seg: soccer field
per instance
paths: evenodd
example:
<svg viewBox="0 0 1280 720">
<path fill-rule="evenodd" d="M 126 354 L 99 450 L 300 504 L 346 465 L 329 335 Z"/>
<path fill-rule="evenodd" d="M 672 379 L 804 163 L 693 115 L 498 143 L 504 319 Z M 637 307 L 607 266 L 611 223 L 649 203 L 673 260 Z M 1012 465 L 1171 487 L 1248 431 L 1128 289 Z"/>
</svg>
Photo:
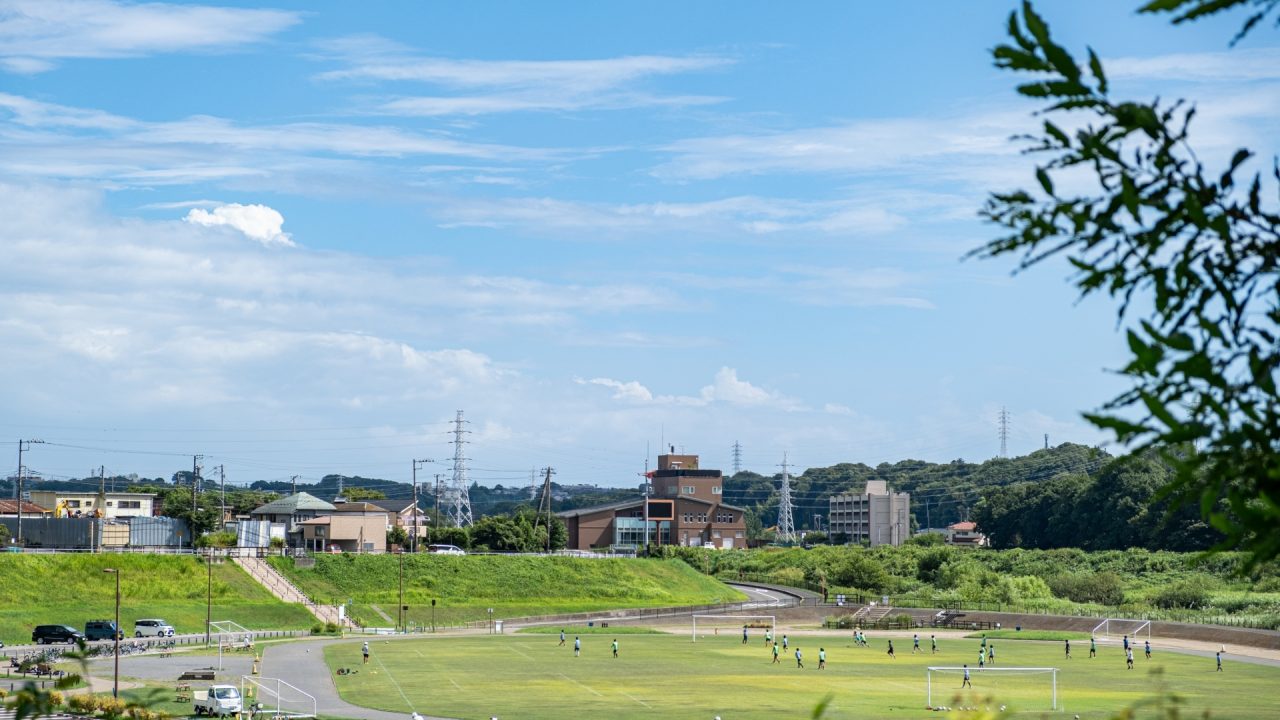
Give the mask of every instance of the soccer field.
<svg viewBox="0 0 1280 720">
<path fill-rule="evenodd" d="M 418 712 L 458 718 L 707 718 L 719 715 L 725 720 L 803 718 L 828 694 L 834 697 L 824 718 L 940 718 L 946 714 L 925 710 L 925 667 L 973 664 L 977 659 L 978 640 L 946 638 L 936 656 L 926 651 L 912 657 L 910 638 L 894 639 L 898 659 L 887 658 L 885 638 L 872 636 L 870 648 L 853 647 L 848 635 L 792 637 L 791 650 L 802 647 L 805 669 L 797 669 L 793 651 L 783 655 L 775 665 L 758 632 L 746 646 L 738 636 L 721 634 L 691 643 L 688 635 L 618 635 L 620 658 L 611 657 L 612 634 L 582 635 L 582 656 L 574 658 L 572 633 L 562 648 L 556 635 L 526 634 L 434 638 L 371 643 L 372 660 L 361 666 L 359 641 L 329 646 L 325 652 L 330 671 L 347 666 L 360 672 L 334 677 L 341 696 L 350 703 L 397 712 Z M 1184 717 L 1197 717 L 1208 707 L 1216 718 L 1280 718 L 1274 689 L 1280 686 L 1280 668 L 1227 661 L 1224 673 L 1216 673 L 1213 658 L 1160 652 L 1158 640 L 1152 661 L 1137 653 L 1135 670 L 1126 670 L 1123 653 L 1117 646 L 1100 647 L 1098 659 L 1087 659 L 1087 644 L 1073 646 L 1074 660 L 1064 660 L 1060 642 L 1000 641 L 995 649 L 999 666 L 1058 667 L 1059 713 L 1049 712 L 1051 687 L 1046 675 L 1028 676 L 972 671 L 974 694 L 956 700 L 960 675 L 934 676 L 934 704 L 1007 706 L 1020 717 L 1102 718 L 1164 686 L 1185 698 Z M 819 646 L 827 649 L 827 670 L 817 670 Z"/>
</svg>

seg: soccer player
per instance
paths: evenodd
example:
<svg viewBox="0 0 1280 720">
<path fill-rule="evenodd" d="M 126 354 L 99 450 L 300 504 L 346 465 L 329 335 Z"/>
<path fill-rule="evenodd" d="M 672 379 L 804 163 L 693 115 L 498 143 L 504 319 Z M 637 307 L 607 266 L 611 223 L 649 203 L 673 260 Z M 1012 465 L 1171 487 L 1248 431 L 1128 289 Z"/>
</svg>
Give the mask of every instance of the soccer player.
<svg viewBox="0 0 1280 720">
<path fill-rule="evenodd" d="M 1071 659 L 1070 644 L 1069 639 L 1064 639 L 1064 650 L 1066 659 Z"/>
<path fill-rule="evenodd" d="M 363 663 L 366 664 L 369 662 L 370 651 L 369 647 L 369 643 L 367 641 L 363 643 L 362 648 Z"/>
<path fill-rule="evenodd" d="M 1216 672 L 1223 672 L 1222 661 L 1222 654 L 1221 650 L 1216 653 L 1216 664 L 1217 662 Z"/>
<path fill-rule="evenodd" d="M 742 644 L 748 644 L 748 626 L 744 624 L 742 632 Z"/>
<path fill-rule="evenodd" d="M 559 635 L 559 646 L 564 646 L 566 639 L 565 631 L 562 629 Z"/>
<path fill-rule="evenodd" d="M 1130 649 L 1126 650 L 1126 659 L 1127 669 L 1133 669 L 1133 651 L 1131 647 Z"/>
<path fill-rule="evenodd" d="M 783 650 L 787 650 L 789 645 L 788 637 L 785 633 L 782 637 L 782 646 Z"/>
<path fill-rule="evenodd" d="M 1145 658 L 1150 661 L 1151 658 L 1151 645 L 1149 639 L 1144 642 L 1144 648 Z"/>
<path fill-rule="evenodd" d="M 896 656 L 891 638 L 888 641 L 888 646 L 887 655 L 896 660 Z"/>
<path fill-rule="evenodd" d="M 803 669 L 802 659 L 802 655 L 801 648 L 797 647 L 794 652 L 796 660 L 798 669 Z"/>
<path fill-rule="evenodd" d="M 980 648 L 979 652 L 978 663 L 979 669 L 981 670 L 985 668 L 985 658 L 986 654 L 984 649 Z"/>
<path fill-rule="evenodd" d="M 825 669 L 825 660 L 826 662 L 825 649 L 820 646 L 819 657 L 819 662 L 818 669 Z"/>
<path fill-rule="evenodd" d="M 935 654 L 938 652 L 938 647 L 937 643 L 936 636 L 931 634 L 931 641 L 932 653 Z"/>
<path fill-rule="evenodd" d="M 1129 638 L 1126 634 L 1123 638 L 1123 649 L 1127 651 L 1130 646 Z"/>
<path fill-rule="evenodd" d="M 575 636 L 574 649 L 574 657 L 580 657 L 580 651 L 581 645 L 579 636 Z"/>
<path fill-rule="evenodd" d="M 913 645 L 912 654 L 914 655 L 920 650 L 919 637 L 918 633 L 913 635 Z"/>
<path fill-rule="evenodd" d="M 1091 658 L 1096 657 L 1096 638 L 1092 635 L 1090 641 L 1090 646 L 1089 657 Z"/>
<path fill-rule="evenodd" d="M 612 645 L 611 645 L 613 657 L 616 659 L 618 656 L 618 642 L 616 638 L 612 641 Z"/>
<path fill-rule="evenodd" d="M 981 646 L 985 651 L 985 649 L 987 645 L 987 640 L 985 634 L 983 634 L 981 640 Z"/>
<path fill-rule="evenodd" d="M 779 656 L 779 647 L 777 642 L 773 642 L 772 649 L 773 658 L 771 664 L 776 664 L 780 663 Z"/>
<path fill-rule="evenodd" d="M 771 630 L 766 630 L 764 637 L 766 648 L 773 642 L 772 634 Z"/>
<path fill-rule="evenodd" d="M 988 646 L 987 655 L 987 659 L 990 664 L 995 665 L 994 641 Z"/>
<path fill-rule="evenodd" d="M 966 663 L 963 667 L 964 671 L 962 686 L 962 688 L 966 686 L 972 688 L 970 676 L 970 672 Z"/>
</svg>

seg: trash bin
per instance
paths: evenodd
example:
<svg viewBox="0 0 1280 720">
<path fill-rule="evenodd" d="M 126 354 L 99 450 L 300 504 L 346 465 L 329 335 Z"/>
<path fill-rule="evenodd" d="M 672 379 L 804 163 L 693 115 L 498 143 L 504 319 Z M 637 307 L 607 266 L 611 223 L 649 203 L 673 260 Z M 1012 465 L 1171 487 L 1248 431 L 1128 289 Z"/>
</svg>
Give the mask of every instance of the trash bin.
<svg viewBox="0 0 1280 720">
<path fill-rule="evenodd" d="M 495 628 L 495 632 L 501 634 L 503 631 L 503 620 L 494 620 Z"/>
<path fill-rule="evenodd" d="M 594 621 L 588 621 L 588 627 L 594 627 Z"/>
</svg>

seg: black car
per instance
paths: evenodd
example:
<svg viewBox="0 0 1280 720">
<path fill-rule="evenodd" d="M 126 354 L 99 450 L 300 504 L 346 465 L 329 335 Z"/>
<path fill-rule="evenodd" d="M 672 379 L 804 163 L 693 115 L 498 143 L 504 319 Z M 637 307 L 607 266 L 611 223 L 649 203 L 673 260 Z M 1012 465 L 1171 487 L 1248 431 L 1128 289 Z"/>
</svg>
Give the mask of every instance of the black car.
<svg viewBox="0 0 1280 720">
<path fill-rule="evenodd" d="M 85 639 L 89 641 L 104 640 L 123 639 L 123 635 L 116 627 L 114 621 L 104 620 L 94 620 L 86 623 L 84 635 Z"/>
<path fill-rule="evenodd" d="M 32 642 L 38 644 L 63 643 L 74 643 L 85 640 L 85 636 L 74 628 L 64 625 L 40 625 L 35 628 L 32 634 Z"/>
</svg>

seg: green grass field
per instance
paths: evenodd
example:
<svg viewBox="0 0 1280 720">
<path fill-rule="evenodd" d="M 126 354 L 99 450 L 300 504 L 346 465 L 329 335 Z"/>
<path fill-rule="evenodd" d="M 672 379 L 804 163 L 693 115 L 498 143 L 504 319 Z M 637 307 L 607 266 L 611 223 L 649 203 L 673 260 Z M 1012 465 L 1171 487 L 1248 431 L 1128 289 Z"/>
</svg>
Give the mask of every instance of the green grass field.
<svg viewBox="0 0 1280 720">
<path fill-rule="evenodd" d="M 41 624 L 67 624 L 83 631 L 86 620 L 109 619 L 114 615 L 114 577 L 103 572 L 104 567 L 121 569 L 121 627 L 129 634 L 136 618 L 159 617 L 168 621 L 179 632 L 203 632 L 206 615 L 206 568 L 200 560 L 189 556 L 90 554 L 18 554 L 0 553 L 0 640 L 7 644 L 29 643 L 33 626 Z M 213 567 L 212 600 L 214 620 L 231 619 L 249 628 L 276 629 L 309 628 L 315 620 L 303 607 L 280 602 L 234 564 L 224 562 Z"/>
<path fill-rule="evenodd" d="M 495 556 L 452 556 L 423 554 L 404 556 L 405 597 L 410 624 L 428 625 L 432 620 L 431 600 L 436 599 L 435 622 L 444 625 L 488 618 L 488 608 L 494 608 L 496 617 L 503 618 L 581 612 L 623 607 L 659 607 L 742 601 L 744 595 L 676 560 L 592 559 L 563 557 Z M 401 557 L 392 555 L 317 554 L 314 569 L 295 568 L 291 558 L 271 558 L 272 564 L 311 597 L 322 602 L 354 600 L 353 616 L 366 624 L 376 626 L 396 624 Z M 390 618 L 391 622 L 371 608 L 376 605 Z"/>
<path fill-rule="evenodd" d="M 941 640 L 942 654 L 911 656 L 909 638 L 895 640 L 897 660 L 887 659 L 884 639 L 873 635 L 871 648 L 852 648 L 847 636 L 794 636 L 791 650 L 803 648 L 805 669 L 798 669 L 790 652 L 775 666 L 759 635 L 744 646 L 738 636 L 709 637 L 692 644 L 687 635 L 619 635 L 620 658 L 610 657 L 611 635 L 584 635 L 582 657 L 573 657 L 573 636 L 560 648 L 557 635 L 518 634 L 503 636 L 443 637 L 412 641 L 372 642 L 372 662 L 362 666 L 358 642 L 329 646 L 325 652 L 330 669 L 354 667 L 359 673 L 334 677 L 341 695 L 349 702 L 394 712 L 420 712 L 459 718 L 655 718 L 804 718 L 828 694 L 834 696 L 825 720 L 946 717 L 924 709 L 926 665 L 959 665 L 976 659 L 978 641 L 951 637 Z M 956 699 L 960 676 L 935 677 L 935 705 L 1008 705 L 1013 717 L 1057 717 L 1106 718 L 1120 708 L 1150 696 L 1161 684 L 1185 696 L 1184 717 L 1197 717 L 1209 707 L 1214 718 L 1280 719 L 1280 706 L 1266 689 L 1280 686 L 1280 668 L 1228 662 L 1224 673 L 1214 673 L 1214 659 L 1159 651 L 1150 662 L 1138 656 L 1136 669 L 1127 671 L 1120 649 L 1106 646 L 1095 660 L 1086 659 L 1087 648 L 1067 662 L 1057 642 L 1006 642 L 997 648 L 999 666 L 1058 667 L 1060 713 L 1050 713 L 1050 687 L 1047 678 L 973 671 L 975 694 Z M 819 646 L 827 649 L 828 669 L 817 671 Z"/>
</svg>

